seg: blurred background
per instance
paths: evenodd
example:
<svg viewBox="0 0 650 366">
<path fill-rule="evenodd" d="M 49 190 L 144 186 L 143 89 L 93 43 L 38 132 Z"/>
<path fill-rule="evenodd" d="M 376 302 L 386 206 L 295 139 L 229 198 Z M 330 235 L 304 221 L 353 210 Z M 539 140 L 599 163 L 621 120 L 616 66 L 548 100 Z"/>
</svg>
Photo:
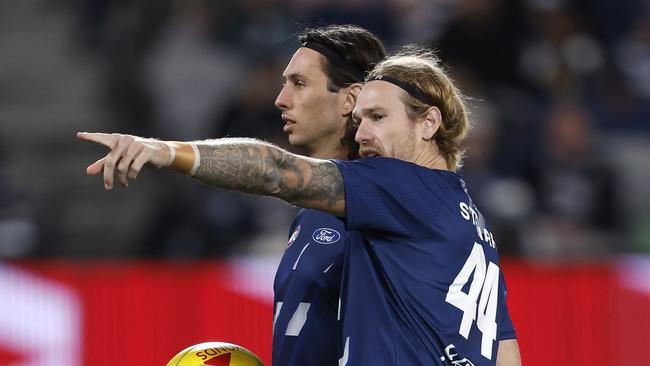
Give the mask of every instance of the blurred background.
<svg viewBox="0 0 650 366">
<path fill-rule="evenodd" d="M 0 365 L 110 365 L 126 358 L 137 364 L 161 364 L 185 346 L 207 340 L 238 342 L 270 360 L 272 281 L 295 209 L 276 200 L 212 190 L 174 173 L 149 170 L 127 189 L 104 190 L 99 178 L 85 176 L 85 167 L 106 152 L 102 147 L 75 140 L 76 131 L 122 132 L 173 140 L 203 139 L 227 136 L 259 137 L 288 148 L 279 112 L 272 104 L 281 86 L 280 73 L 297 47 L 296 35 L 303 26 L 357 23 L 377 34 L 392 52 L 408 42 L 436 48 L 460 87 L 470 99 L 473 126 L 462 173 L 475 200 L 490 220 L 502 257 L 509 286 L 509 306 L 518 331 L 525 365 L 609 365 L 615 360 L 650 366 L 650 172 L 650 2 L 646 0 L 224 0 L 2 0 L 0 8 L 0 315 Z"/>
</svg>

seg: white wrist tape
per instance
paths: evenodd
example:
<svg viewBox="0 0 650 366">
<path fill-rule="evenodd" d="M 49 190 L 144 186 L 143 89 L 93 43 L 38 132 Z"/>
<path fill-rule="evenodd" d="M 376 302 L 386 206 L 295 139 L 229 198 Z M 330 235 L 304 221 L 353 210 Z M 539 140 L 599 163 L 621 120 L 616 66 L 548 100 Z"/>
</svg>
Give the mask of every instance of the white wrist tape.
<svg viewBox="0 0 650 366">
<path fill-rule="evenodd" d="M 170 159 L 168 167 L 173 170 L 176 170 L 191 176 L 195 174 L 200 165 L 200 153 L 196 144 L 194 143 L 188 142 L 166 141 L 165 143 L 170 147 Z"/>
<path fill-rule="evenodd" d="M 168 142 L 165 141 L 164 143 L 169 149 L 169 158 L 167 164 L 164 166 L 168 167 L 172 165 L 176 157 L 176 150 L 174 146 Z"/>
<path fill-rule="evenodd" d="M 194 143 L 190 143 L 191 148 L 193 149 L 194 155 L 194 162 L 192 168 L 188 173 L 190 176 L 194 176 L 200 165 L 200 153 L 196 144 Z"/>
</svg>

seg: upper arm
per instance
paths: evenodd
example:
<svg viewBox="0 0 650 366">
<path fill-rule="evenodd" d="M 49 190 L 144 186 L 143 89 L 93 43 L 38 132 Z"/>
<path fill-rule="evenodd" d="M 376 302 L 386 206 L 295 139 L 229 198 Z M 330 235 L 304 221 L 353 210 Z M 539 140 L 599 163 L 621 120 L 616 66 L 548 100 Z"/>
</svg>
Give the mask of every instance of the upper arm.
<svg viewBox="0 0 650 366">
<path fill-rule="evenodd" d="M 343 178 L 336 164 L 332 161 L 302 157 L 290 153 L 277 160 L 281 175 L 276 188 L 278 190 L 274 195 L 300 207 L 315 209 L 323 211 L 339 217 L 345 216 L 345 202 Z"/>
</svg>

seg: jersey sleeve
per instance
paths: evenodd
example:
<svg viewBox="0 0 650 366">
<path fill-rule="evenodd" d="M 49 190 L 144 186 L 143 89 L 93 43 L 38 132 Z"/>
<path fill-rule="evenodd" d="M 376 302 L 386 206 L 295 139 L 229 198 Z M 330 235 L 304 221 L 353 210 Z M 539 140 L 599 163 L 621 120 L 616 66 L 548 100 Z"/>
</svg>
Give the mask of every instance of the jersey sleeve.
<svg viewBox="0 0 650 366">
<path fill-rule="evenodd" d="M 409 180 L 409 173 L 408 169 L 386 158 L 366 158 L 361 160 L 351 161 L 341 161 L 335 160 L 343 178 L 346 204 L 346 215 L 345 220 L 347 230 L 358 230 L 362 232 L 380 232 L 384 234 L 402 234 L 406 229 L 401 225 L 402 220 L 395 219 L 397 215 L 407 216 L 411 208 L 408 197 L 405 197 L 405 181 Z M 397 182 L 396 176 L 402 177 L 402 182 Z"/>
<path fill-rule="evenodd" d="M 500 330 L 499 331 L 499 340 L 517 339 L 516 333 L 511 319 L 509 313 L 507 306 L 505 308 L 504 315 L 499 326 Z"/>
<path fill-rule="evenodd" d="M 504 277 L 502 272 L 500 278 L 500 287 L 504 292 L 504 310 L 498 327 L 499 331 L 498 337 L 498 341 L 512 339 L 516 339 L 516 333 L 511 319 L 509 313 L 507 305 L 505 303 L 507 296 L 507 292 Z"/>
</svg>

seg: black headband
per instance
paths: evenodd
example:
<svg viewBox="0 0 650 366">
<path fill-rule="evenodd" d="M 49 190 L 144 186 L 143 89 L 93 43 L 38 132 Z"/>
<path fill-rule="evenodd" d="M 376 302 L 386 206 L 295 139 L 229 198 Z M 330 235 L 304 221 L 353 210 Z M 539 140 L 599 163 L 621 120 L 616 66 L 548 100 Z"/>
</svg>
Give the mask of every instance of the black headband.
<svg viewBox="0 0 650 366">
<path fill-rule="evenodd" d="M 349 61 L 337 52 L 319 43 L 309 41 L 302 44 L 301 47 L 309 48 L 321 54 L 326 57 L 328 61 L 337 66 L 345 70 L 351 74 L 355 79 L 355 81 L 360 82 L 364 81 L 365 72 Z"/>
<path fill-rule="evenodd" d="M 400 80 L 389 76 L 382 75 L 378 75 L 373 78 L 366 81 L 379 80 L 385 81 L 395 85 L 399 87 L 423 103 L 432 106 L 434 105 L 434 101 L 432 97 L 413 84 L 406 82 Z"/>
</svg>

